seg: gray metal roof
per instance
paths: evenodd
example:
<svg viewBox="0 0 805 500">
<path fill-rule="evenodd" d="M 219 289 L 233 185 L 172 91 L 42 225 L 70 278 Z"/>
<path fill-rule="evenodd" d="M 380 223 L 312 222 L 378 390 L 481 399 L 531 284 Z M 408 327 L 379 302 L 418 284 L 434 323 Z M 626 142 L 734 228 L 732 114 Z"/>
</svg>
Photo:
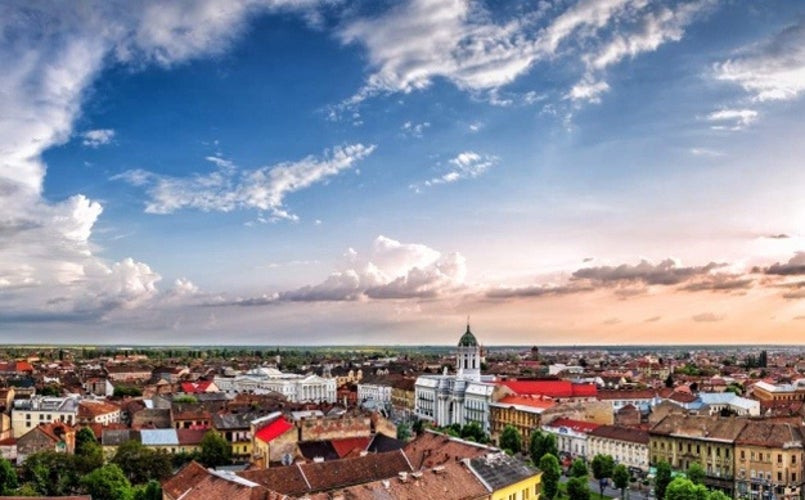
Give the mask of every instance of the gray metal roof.
<svg viewBox="0 0 805 500">
<path fill-rule="evenodd" d="M 500 452 L 469 460 L 470 467 L 482 481 L 491 487 L 493 491 L 497 490 L 524 480 L 538 473 L 538 470 L 527 465 L 523 462 L 502 452 Z"/>
<path fill-rule="evenodd" d="M 144 429 L 140 431 L 142 445 L 148 446 L 169 446 L 173 445 L 178 446 L 179 442 L 177 433 L 175 429 Z"/>
</svg>

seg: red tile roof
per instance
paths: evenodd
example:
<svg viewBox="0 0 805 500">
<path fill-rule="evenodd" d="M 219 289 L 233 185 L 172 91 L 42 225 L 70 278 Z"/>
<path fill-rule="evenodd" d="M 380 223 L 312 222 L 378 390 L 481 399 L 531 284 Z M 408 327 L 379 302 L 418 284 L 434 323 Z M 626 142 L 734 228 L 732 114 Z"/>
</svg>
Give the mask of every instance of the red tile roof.
<svg viewBox="0 0 805 500">
<path fill-rule="evenodd" d="M 349 438 L 345 439 L 331 440 L 331 444 L 340 458 L 344 458 L 357 449 L 358 452 L 366 450 L 371 441 L 371 437 L 359 437 L 357 438 Z"/>
<path fill-rule="evenodd" d="M 597 387 L 593 384 L 575 384 L 565 380 L 505 380 L 500 383 L 520 395 L 543 395 L 555 398 L 584 397 L 595 397 L 597 394 Z"/>
<path fill-rule="evenodd" d="M 283 417 L 276 418 L 276 420 L 262 428 L 255 434 L 255 437 L 267 443 L 280 436 L 294 427 L 294 426 Z"/>
<path fill-rule="evenodd" d="M 556 418 L 546 426 L 553 427 L 567 427 L 574 431 L 579 432 L 588 433 L 600 427 L 600 425 L 595 423 L 575 420 L 567 418 Z"/>
<path fill-rule="evenodd" d="M 34 368 L 33 367 L 29 362 L 25 361 L 17 361 L 16 364 L 16 370 L 18 373 L 25 372 L 29 372 L 27 371 L 33 372 Z"/>
<path fill-rule="evenodd" d="M 182 392 L 189 393 L 189 394 L 196 393 L 201 393 L 206 392 L 210 385 L 212 381 L 200 381 L 198 382 L 183 382 L 181 385 Z"/>
<path fill-rule="evenodd" d="M 500 399 L 497 403 L 505 405 L 517 405 L 531 407 L 537 409 L 547 409 L 555 406 L 555 403 L 550 399 L 538 396 L 524 395 L 509 395 Z"/>
</svg>

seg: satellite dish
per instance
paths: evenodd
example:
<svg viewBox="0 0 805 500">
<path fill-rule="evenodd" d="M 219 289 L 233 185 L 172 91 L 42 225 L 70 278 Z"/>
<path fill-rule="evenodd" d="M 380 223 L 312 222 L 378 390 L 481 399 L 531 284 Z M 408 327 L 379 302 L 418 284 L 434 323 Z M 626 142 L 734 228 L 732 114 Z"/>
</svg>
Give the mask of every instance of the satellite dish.
<svg viewBox="0 0 805 500">
<path fill-rule="evenodd" d="M 288 466 L 292 464 L 293 462 L 293 457 L 290 453 L 286 453 L 282 455 L 281 462 L 284 466 Z"/>
</svg>

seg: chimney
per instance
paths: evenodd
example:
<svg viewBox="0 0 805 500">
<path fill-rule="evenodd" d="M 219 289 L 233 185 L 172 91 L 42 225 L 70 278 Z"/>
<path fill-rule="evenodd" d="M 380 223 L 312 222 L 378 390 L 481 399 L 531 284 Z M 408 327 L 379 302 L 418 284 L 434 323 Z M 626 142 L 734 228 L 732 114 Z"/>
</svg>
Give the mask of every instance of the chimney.
<svg viewBox="0 0 805 500">
<path fill-rule="evenodd" d="M 399 472 L 398 474 L 400 481 L 400 482 L 404 483 L 407 482 L 408 474 L 407 472 Z"/>
</svg>

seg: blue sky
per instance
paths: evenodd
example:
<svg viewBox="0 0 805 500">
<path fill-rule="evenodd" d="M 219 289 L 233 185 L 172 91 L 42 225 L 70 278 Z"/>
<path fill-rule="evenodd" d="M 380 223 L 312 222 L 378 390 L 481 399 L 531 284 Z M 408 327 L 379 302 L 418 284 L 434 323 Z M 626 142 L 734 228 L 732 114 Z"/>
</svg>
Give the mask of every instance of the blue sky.
<svg viewBox="0 0 805 500">
<path fill-rule="evenodd" d="M 0 330 L 8 341 L 176 343 L 441 343 L 454 341 L 469 314 L 483 342 L 493 344 L 755 342 L 796 342 L 805 316 L 805 203 L 801 195 L 805 172 L 800 168 L 805 59 L 805 5 L 794 2 L 604 0 L 506 3 L 435 0 L 378 3 L 301 0 L 146 2 L 134 13 L 124 2 L 7 2 L 0 7 L 0 107 Z"/>
</svg>

